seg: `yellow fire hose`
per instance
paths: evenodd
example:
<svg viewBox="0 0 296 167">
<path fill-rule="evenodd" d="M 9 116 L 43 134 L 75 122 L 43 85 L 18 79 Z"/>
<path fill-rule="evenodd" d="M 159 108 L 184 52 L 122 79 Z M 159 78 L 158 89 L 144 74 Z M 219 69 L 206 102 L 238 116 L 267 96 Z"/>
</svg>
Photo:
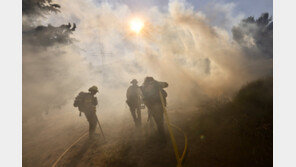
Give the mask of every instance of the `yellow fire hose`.
<svg viewBox="0 0 296 167">
<path fill-rule="evenodd" d="M 55 167 L 57 164 L 66 153 L 76 144 L 84 137 L 89 133 L 87 132 L 86 132 L 80 137 L 72 144 L 61 154 L 52 166 L 53 167 Z"/>
<path fill-rule="evenodd" d="M 187 150 L 188 145 L 187 136 L 183 130 L 176 126 L 170 123 L 170 122 L 165 105 L 164 104 L 164 100 L 161 91 L 159 91 L 159 93 L 162 105 L 164 111 L 164 115 L 166 120 L 166 125 L 167 125 L 171 140 L 174 150 L 175 155 L 177 162 L 177 167 L 182 167 L 182 163 L 184 160 Z M 171 127 L 175 128 L 182 133 L 183 133 L 185 140 L 185 144 L 183 152 L 180 158 L 179 154 L 180 155 L 178 150 L 175 138 L 173 133 Z"/>
<path fill-rule="evenodd" d="M 174 150 L 175 155 L 177 162 L 177 167 L 182 167 L 182 163 L 184 160 L 187 150 L 188 145 L 187 136 L 183 130 L 176 126 L 170 123 L 170 122 L 165 105 L 164 104 L 164 100 L 162 95 L 160 91 L 159 92 L 159 93 L 162 105 L 164 111 L 164 115 L 166 120 L 166 125 L 167 125 L 170 136 Z M 185 140 L 185 144 L 183 152 L 180 158 L 179 154 L 180 155 L 178 150 L 176 141 L 171 128 L 172 127 L 176 129 L 182 133 L 183 133 Z M 52 167 L 56 167 L 56 166 L 63 156 L 76 144 L 84 137 L 89 133 L 87 132 L 86 132 L 67 148 L 58 158 L 54 163 L 52 166 Z"/>
<path fill-rule="evenodd" d="M 90 132 L 86 132 L 80 137 L 71 145 L 61 154 L 52 166 L 53 167 L 55 167 L 57 164 L 66 153 L 76 144 L 85 136 Z M 97 122 L 101 131 L 102 135 L 103 135 L 103 139 L 105 140 L 105 137 L 99 121 L 97 117 Z"/>
</svg>

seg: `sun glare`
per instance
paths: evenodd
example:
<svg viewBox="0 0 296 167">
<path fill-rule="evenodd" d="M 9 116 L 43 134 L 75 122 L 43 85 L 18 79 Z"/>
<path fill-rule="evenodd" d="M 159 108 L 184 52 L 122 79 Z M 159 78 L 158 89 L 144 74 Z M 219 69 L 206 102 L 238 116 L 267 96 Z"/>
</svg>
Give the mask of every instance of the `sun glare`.
<svg viewBox="0 0 296 167">
<path fill-rule="evenodd" d="M 137 18 L 135 18 L 131 20 L 130 23 L 130 27 L 131 31 L 132 31 L 138 34 L 142 30 L 144 26 L 144 22 L 141 20 Z"/>
</svg>

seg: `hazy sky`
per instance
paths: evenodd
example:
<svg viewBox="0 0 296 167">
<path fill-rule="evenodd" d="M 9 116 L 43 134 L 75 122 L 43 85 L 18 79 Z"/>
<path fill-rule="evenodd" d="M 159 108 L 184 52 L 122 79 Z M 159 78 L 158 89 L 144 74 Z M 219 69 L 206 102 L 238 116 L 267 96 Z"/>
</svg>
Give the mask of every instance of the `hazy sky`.
<svg viewBox="0 0 296 167">
<path fill-rule="evenodd" d="M 259 17 L 262 13 L 267 12 L 273 15 L 273 0 L 180 0 L 189 6 L 194 8 L 194 11 L 197 12 L 202 13 L 207 16 L 208 23 L 213 26 L 221 27 L 225 29 L 230 33 L 233 26 L 238 24 L 241 20 L 249 16 Z M 152 7 L 157 7 L 159 11 L 167 11 L 169 2 L 175 1 L 173 0 L 94 0 L 98 5 L 102 2 L 107 2 L 111 4 L 126 4 L 131 11 L 135 13 L 139 13 L 144 12 Z"/>
<path fill-rule="evenodd" d="M 217 1 L 211 0 L 188 0 L 188 2 L 192 3 L 198 10 L 201 9 L 201 11 L 203 7 L 209 3 L 214 2 L 220 3 L 222 4 L 233 3 L 237 6 L 234 9 L 235 14 L 240 13 L 244 13 L 245 15 L 252 16 L 260 16 L 262 12 L 267 12 L 272 14 L 273 12 L 273 1 L 271 0 L 215 0 Z"/>
<path fill-rule="evenodd" d="M 234 4 L 235 6 L 233 10 L 234 10 L 234 15 L 242 13 L 248 16 L 254 16 L 258 17 L 263 12 L 267 12 L 271 14 L 273 14 L 273 1 L 271 0 L 186 0 L 186 1 L 194 6 L 196 10 L 204 10 L 205 7 L 210 4 L 215 3 L 224 5 L 229 4 Z M 167 5 L 169 1 L 170 0 L 114 0 L 110 1 L 110 0 L 106 2 L 118 2 L 127 4 L 130 8 L 137 11 L 148 7 L 154 6 L 163 7 Z M 97 0 L 95 1 L 101 2 L 107 0 Z"/>
<path fill-rule="evenodd" d="M 158 80 L 170 82 L 168 103 L 178 105 L 197 106 L 195 105 L 208 97 L 224 95 L 230 95 L 247 82 L 272 73 L 272 56 L 265 56 L 260 46 L 256 44 L 257 38 L 249 33 L 249 29 L 256 32 L 261 30 L 253 25 L 245 26 L 241 34 L 242 38 L 240 44 L 232 40 L 232 28 L 237 25 L 242 19 L 253 15 L 257 17 L 262 13 L 268 11 L 268 6 L 261 1 L 257 4 L 253 1 L 202 1 L 166 0 L 162 1 L 152 0 L 148 1 L 130 0 L 71 0 L 60 0 L 61 12 L 43 17 L 33 21 L 31 17 L 23 17 L 23 24 L 33 28 L 38 24 L 59 26 L 66 23 L 77 23 L 77 28 L 72 36 L 76 40 L 70 45 L 61 45 L 58 41 L 44 50 L 44 46 L 35 45 L 29 41 L 36 41 L 48 40 L 41 35 L 36 38 L 35 34 L 28 34 L 22 37 L 28 41 L 23 43 L 23 88 L 23 96 L 32 98 L 25 98 L 23 109 L 24 115 L 35 113 L 40 113 L 57 106 L 62 106 L 70 101 L 70 107 L 75 95 L 93 85 L 100 85 L 101 109 L 106 112 L 118 112 L 117 108 L 121 108 L 120 113 L 125 107 L 125 93 L 130 81 L 135 78 L 142 84 L 145 76 L 152 76 Z M 130 30 L 129 24 L 134 16 L 143 17 L 146 26 L 138 36 Z M 271 0 L 269 6 L 273 6 Z"/>
</svg>

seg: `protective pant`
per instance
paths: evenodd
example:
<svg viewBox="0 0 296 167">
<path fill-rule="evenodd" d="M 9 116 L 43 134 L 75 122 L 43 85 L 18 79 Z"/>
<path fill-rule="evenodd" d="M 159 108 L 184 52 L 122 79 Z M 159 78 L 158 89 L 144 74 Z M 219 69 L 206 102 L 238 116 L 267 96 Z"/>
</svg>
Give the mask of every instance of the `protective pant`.
<svg viewBox="0 0 296 167">
<path fill-rule="evenodd" d="M 136 126 L 139 127 L 137 126 L 141 126 L 141 112 L 140 107 L 130 107 L 130 111 L 131 113 Z"/>
<path fill-rule="evenodd" d="M 91 138 L 95 135 L 94 134 L 97 124 L 97 117 L 95 112 L 94 111 L 90 111 L 88 112 L 84 112 L 85 116 L 86 116 L 87 120 L 89 123 L 89 138 Z"/>
<path fill-rule="evenodd" d="M 165 137 L 164 126 L 163 110 L 163 108 L 161 104 L 157 103 L 153 104 L 150 107 L 151 114 L 154 119 L 156 123 L 157 127 L 160 137 Z"/>
</svg>

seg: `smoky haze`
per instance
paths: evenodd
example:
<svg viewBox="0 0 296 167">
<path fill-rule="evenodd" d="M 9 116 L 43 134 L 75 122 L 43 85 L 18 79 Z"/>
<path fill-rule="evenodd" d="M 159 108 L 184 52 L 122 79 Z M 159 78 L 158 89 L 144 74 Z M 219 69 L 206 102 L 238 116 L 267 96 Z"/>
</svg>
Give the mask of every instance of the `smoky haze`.
<svg viewBox="0 0 296 167">
<path fill-rule="evenodd" d="M 71 0 L 73 1 L 60 0 L 58 9 L 62 12 L 46 12 L 46 17 L 40 16 L 40 8 L 28 8 L 23 14 L 23 143 L 31 139 L 25 134 L 42 133 L 48 127 L 47 123 L 51 123 L 51 128 L 60 126 L 78 127 L 82 125 L 86 129 L 86 118 L 78 118 L 78 110 L 72 106 L 74 98 L 81 91 L 86 91 L 91 85 L 97 85 L 99 89 L 98 99 L 99 103 L 98 116 L 105 122 L 112 122 L 116 119 L 120 120 L 125 119 L 131 122 L 130 114 L 125 103 L 125 94 L 130 81 L 135 78 L 142 84 L 145 76 L 152 76 L 157 80 L 169 82 L 168 93 L 168 108 L 183 108 L 194 109 L 205 100 L 219 96 L 230 96 L 245 83 L 267 75 L 272 75 L 272 55 L 265 50 L 272 51 L 272 37 L 264 40 L 271 40 L 271 44 L 263 47 L 257 42 L 261 36 L 253 33 L 265 28 L 253 22 L 242 22 L 230 31 L 218 26 L 212 26 L 204 13 L 194 10 L 192 6 L 184 1 L 170 1 L 165 10 L 153 7 L 140 12 L 133 12 L 127 5 L 119 3 L 95 3 L 91 1 Z M 141 33 L 137 35 L 129 30 L 129 20 L 134 17 L 140 17 L 144 22 L 144 27 Z M 66 25 L 70 22 L 70 28 L 56 30 L 62 25 Z M 52 136 L 63 131 L 59 130 L 46 133 Z M 68 31 L 73 28 L 74 22 L 77 26 L 74 31 Z M 42 31 L 38 31 L 37 26 L 43 26 Z M 55 121 L 61 123 L 53 125 Z M 32 13 L 37 16 L 31 17 Z"/>
</svg>

